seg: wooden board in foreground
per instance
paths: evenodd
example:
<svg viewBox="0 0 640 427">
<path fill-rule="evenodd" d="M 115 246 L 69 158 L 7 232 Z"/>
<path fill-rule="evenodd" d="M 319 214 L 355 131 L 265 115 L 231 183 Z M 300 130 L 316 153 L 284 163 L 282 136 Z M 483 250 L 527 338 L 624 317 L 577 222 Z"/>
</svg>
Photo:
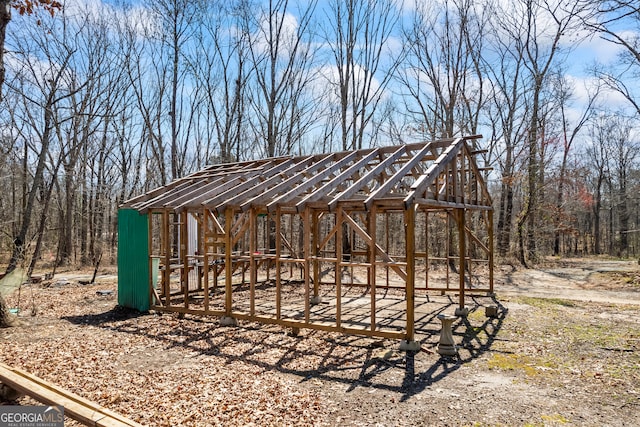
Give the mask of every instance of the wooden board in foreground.
<svg viewBox="0 0 640 427">
<path fill-rule="evenodd" d="M 143 426 L 95 403 L 63 389 L 23 370 L 0 363 L 0 382 L 47 405 L 63 405 L 65 415 L 87 426 L 106 427 L 143 427 Z"/>
</svg>

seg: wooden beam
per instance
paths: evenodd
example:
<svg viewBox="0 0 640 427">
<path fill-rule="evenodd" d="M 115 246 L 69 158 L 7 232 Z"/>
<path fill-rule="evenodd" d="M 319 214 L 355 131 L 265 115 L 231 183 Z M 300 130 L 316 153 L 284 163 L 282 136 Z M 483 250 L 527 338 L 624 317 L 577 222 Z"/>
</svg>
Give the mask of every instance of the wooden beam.
<svg viewBox="0 0 640 427">
<path fill-rule="evenodd" d="M 379 149 L 375 149 L 361 158 L 348 168 L 304 198 L 296 204 L 296 209 L 299 213 L 303 210 L 307 203 L 315 201 L 322 198 L 327 195 L 346 180 L 353 176 L 354 174 L 359 172 L 375 158 L 379 155 Z"/>
<path fill-rule="evenodd" d="M 406 152 L 406 146 L 402 146 L 389 156 L 378 164 L 378 165 L 346 189 L 334 197 L 329 203 L 329 209 L 333 211 L 339 201 L 349 198 L 363 187 L 371 182 L 371 180 L 378 176 Z"/>
<path fill-rule="evenodd" d="M 188 212 L 184 211 L 179 214 L 180 219 L 180 224 L 179 247 L 181 263 L 182 264 L 180 278 L 181 276 L 181 283 L 184 294 L 184 304 L 185 308 L 189 308 L 189 271 L 188 248 L 189 244 L 188 233 Z"/>
<path fill-rule="evenodd" d="M 414 167 L 424 160 L 425 156 L 430 152 L 432 148 L 430 144 L 427 144 L 421 149 L 408 161 L 391 177 L 386 180 L 383 185 L 377 188 L 365 201 L 365 206 L 369 209 L 374 201 L 384 195 L 404 178 L 405 178 Z"/>
<path fill-rule="evenodd" d="M 255 316 L 255 286 L 257 282 L 257 269 L 258 269 L 256 260 L 257 244 L 257 212 L 254 208 L 249 211 L 249 221 L 250 225 L 249 230 L 250 273 L 250 314 Z"/>
<path fill-rule="evenodd" d="M 219 209 L 223 210 L 228 205 L 239 205 L 257 196 L 257 195 L 261 196 L 267 191 L 274 186 L 285 180 L 289 176 L 307 167 L 312 163 L 314 156 L 308 156 L 301 159 L 292 160 L 292 164 L 287 164 L 288 167 L 284 170 L 278 170 L 274 168 L 264 174 L 267 179 L 259 185 L 241 192 L 225 201 L 219 205 Z"/>
<path fill-rule="evenodd" d="M 465 278 L 466 272 L 465 267 L 466 249 L 465 216 L 465 209 L 457 209 L 457 217 L 459 240 L 459 306 L 462 310 L 465 305 Z"/>
<path fill-rule="evenodd" d="M 415 332 L 415 244 L 415 209 L 413 206 L 405 211 L 405 238 L 406 250 L 405 250 L 407 261 L 405 284 L 406 294 L 406 341 L 413 341 Z"/>
<path fill-rule="evenodd" d="M 321 277 L 320 276 L 320 264 L 317 258 L 320 248 L 318 245 L 318 240 L 320 231 L 320 227 L 319 222 L 321 218 L 322 213 L 319 213 L 313 210 L 312 220 L 313 218 L 312 231 L 312 247 L 313 249 L 309 256 L 309 257 L 313 257 L 313 293 L 314 299 L 318 300 L 317 299 L 319 295 L 319 289 Z"/>
<path fill-rule="evenodd" d="M 282 219 L 281 216 L 281 210 L 277 206 L 275 214 L 275 236 L 276 246 L 275 250 L 276 280 L 276 318 L 279 319 L 281 318 L 281 258 L 282 252 L 281 248 L 282 244 L 281 239 L 282 239 L 281 224 Z"/>
<path fill-rule="evenodd" d="M 311 271 L 310 272 L 311 266 L 310 259 L 313 252 L 311 246 L 312 215 L 311 214 L 310 208 L 307 207 L 304 212 L 303 217 L 303 248 L 304 266 L 305 300 L 305 322 L 309 323 L 310 317 L 310 309 L 311 297 L 310 293 Z"/>
<path fill-rule="evenodd" d="M 167 186 L 161 188 L 165 189 L 165 191 L 156 195 L 155 197 L 141 201 L 132 205 L 132 208 L 141 212 L 145 212 L 153 207 L 158 208 L 162 208 L 163 206 L 162 201 L 166 199 L 169 194 L 181 194 L 181 192 L 187 192 L 194 188 L 196 188 L 201 185 L 201 183 L 192 181 L 183 181 L 171 188 Z"/>
<path fill-rule="evenodd" d="M 142 425 L 127 418 L 98 404 L 44 380 L 23 370 L 0 363 L 0 382 L 19 392 L 29 396 L 38 401 L 51 406 L 59 405 L 64 407 L 64 415 L 88 426 L 113 427 L 142 427 Z"/>
<path fill-rule="evenodd" d="M 369 247 L 368 256 L 370 265 L 369 270 L 369 281 L 371 301 L 370 302 L 371 307 L 370 320 L 371 331 L 376 331 L 376 258 L 377 254 L 376 247 L 376 240 L 377 210 L 374 205 L 368 213 L 368 230 L 371 237 L 371 241 L 368 246 Z"/>
<path fill-rule="evenodd" d="M 458 153 L 463 145 L 465 139 L 459 138 L 453 141 L 428 169 L 425 174 L 424 174 L 418 178 L 411 187 L 411 190 L 404 200 L 405 208 L 408 208 L 414 201 L 418 194 L 421 194 L 433 181 L 445 169 Z"/>
<path fill-rule="evenodd" d="M 165 299 L 165 306 L 169 308 L 170 302 L 170 281 L 171 271 L 170 267 L 171 263 L 171 239 L 170 230 L 169 211 L 165 209 L 162 214 L 163 216 L 163 222 L 162 227 L 164 250 L 164 260 L 163 283 L 163 291 Z"/>
<path fill-rule="evenodd" d="M 273 210 L 275 206 L 289 201 L 308 190 L 319 183 L 323 180 L 361 156 L 362 155 L 366 155 L 371 150 L 355 151 L 350 153 L 341 159 L 335 162 L 330 166 L 319 172 L 310 178 L 303 180 L 283 194 L 270 202 L 266 205 L 268 210 Z"/>
<path fill-rule="evenodd" d="M 312 164 L 280 183 L 260 194 L 246 201 L 240 205 L 240 210 L 245 211 L 254 206 L 263 206 L 265 205 L 280 193 L 285 193 L 299 182 L 303 181 L 310 174 L 314 173 L 323 167 L 333 159 L 339 159 L 338 154 L 331 153 L 318 156 L 314 156 Z"/>
<path fill-rule="evenodd" d="M 232 237 L 233 209 L 227 208 L 225 211 L 225 265 L 225 312 L 226 316 L 231 316 L 232 310 L 232 277 L 233 273 L 232 256 Z"/>
<path fill-rule="evenodd" d="M 166 201 L 162 202 L 164 207 L 175 209 L 182 209 L 183 206 L 191 204 L 195 207 L 196 205 L 191 203 L 194 198 L 196 199 L 200 197 L 206 198 L 210 194 L 217 191 L 229 180 L 224 177 L 219 178 L 211 181 L 204 181 L 198 182 L 196 186 L 188 192 L 181 194 L 169 194 Z"/>
<path fill-rule="evenodd" d="M 210 210 L 206 208 L 202 208 L 202 236 L 203 273 L 204 289 L 204 309 L 209 310 L 210 301 L 209 280 L 209 269 L 210 271 L 209 260 L 208 243 L 207 241 L 209 237 L 206 237 L 210 234 L 208 229 L 210 221 L 210 218 L 212 215 Z"/>
<path fill-rule="evenodd" d="M 344 221 L 348 222 L 354 230 L 358 234 L 369 244 L 374 245 L 379 255 L 381 255 L 386 262 L 390 263 L 389 266 L 402 278 L 406 281 L 406 272 L 402 271 L 395 261 L 392 257 L 387 254 L 382 247 L 375 243 L 371 236 L 364 230 L 347 214 L 343 213 Z"/>
<path fill-rule="evenodd" d="M 335 243 L 336 255 L 335 271 L 336 295 L 336 315 L 335 324 L 337 328 L 341 328 L 341 317 L 342 311 L 341 302 L 342 280 L 342 269 L 341 265 L 343 254 L 343 226 L 342 228 L 344 212 L 342 208 L 338 207 L 335 217 L 336 219 L 336 227 L 338 231 L 336 235 Z"/>
</svg>

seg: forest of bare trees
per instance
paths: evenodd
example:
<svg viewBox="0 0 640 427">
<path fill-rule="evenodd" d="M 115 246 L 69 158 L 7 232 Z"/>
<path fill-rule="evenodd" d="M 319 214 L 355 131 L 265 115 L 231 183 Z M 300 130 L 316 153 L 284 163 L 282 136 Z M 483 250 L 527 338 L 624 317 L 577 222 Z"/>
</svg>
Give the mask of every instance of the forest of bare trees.
<svg viewBox="0 0 640 427">
<path fill-rule="evenodd" d="M 6 30 L 4 62 L 5 76 L 0 104 L 0 231 L 0 246 L 4 264 L 26 262 L 25 269 L 115 262 L 117 251 L 117 208 L 124 200 L 213 163 L 286 155 L 338 151 L 480 133 L 495 208 L 497 256 L 530 265 L 541 257 L 598 254 L 628 257 L 640 256 L 640 10 L 635 2 L 616 0 L 511 0 L 456 0 L 401 2 L 394 0 L 218 1 L 198 0 L 86 1 L 64 3 L 53 15 L 44 10 L 22 15 L 15 10 Z M 608 61 L 594 54 L 584 61 L 584 50 L 596 44 L 614 53 Z"/>
</svg>

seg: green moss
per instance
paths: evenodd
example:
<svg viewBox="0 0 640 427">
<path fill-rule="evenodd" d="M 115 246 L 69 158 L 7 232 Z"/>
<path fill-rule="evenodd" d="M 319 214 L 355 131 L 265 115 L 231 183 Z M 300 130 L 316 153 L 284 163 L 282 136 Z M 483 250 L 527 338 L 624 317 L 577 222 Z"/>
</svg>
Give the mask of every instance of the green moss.
<svg viewBox="0 0 640 427">
<path fill-rule="evenodd" d="M 573 301 L 557 298 L 547 298 L 525 297 L 520 297 L 519 299 L 521 303 L 533 306 L 539 308 L 550 308 L 556 305 L 567 307 L 577 307 L 576 303 Z"/>
<path fill-rule="evenodd" d="M 542 415 L 541 417 L 544 422 L 550 422 L 556 424 L 566 424 L 570 422 L 567 418 L 560 414 L 554 414 L 552 415 Z"/>
<path fill-rule="evenodd" d="M 533 357 L 525 355 L 515 354 L 510 354 L 494 353 L 487 363 L 489 368 L 507 371 L 520 371 L 531 377 L 539 375 L 548 370 L 555 370 L 559 366 L 552 360 L 539 357 Z"/>
</svg>

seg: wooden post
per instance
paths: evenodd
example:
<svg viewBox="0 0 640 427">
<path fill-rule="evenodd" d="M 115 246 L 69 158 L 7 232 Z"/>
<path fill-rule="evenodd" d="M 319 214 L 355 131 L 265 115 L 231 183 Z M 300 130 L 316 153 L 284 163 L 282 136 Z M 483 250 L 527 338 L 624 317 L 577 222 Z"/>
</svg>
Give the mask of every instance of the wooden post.
<svg viewBox="0 0 640 427">
<path fill-rule="evenodd" d="M 341 267 L 343 251 L 343 211 L 342 207 L 338 207 L 336 214 L 336 225 L 337 229 L 335 241 L 336 241 L 336 267 L 335 272 L 336 294 L 336 327 L 341 327 L 341 282 L 342 280 L 341 275 L 342 269 Z"/>
<path fill-rule="evenodd" d="M 490 293 L 493 293 L 494 289 L 494 239 L 493 216 L 493 211 L 489 209 L 488 213 L 488 240 L 489 254 L 488 253 L 489 260 L 489 285 Z"/>
<path fill-rule="evenodd" d="M 308 323 L 310 319 L 310 283 L 311 279 L 310 266 L 311 268 L 310 259 L 313 252 L 311 249 L 311 215 L 309 206 L 306 206 L 303 215 L 303 246 L 304 268 L 305 298 L 305 322 Z"/>
<path fill-rule="evenodd" d="M 250 315 L 255 316 L 255 287 L 257 280 L 257 265 L 255 257 L 256 257 L 257 245 L 257 211 L 255 208 L 251 208 L 249 214 L 249 219 L 250 223 L 249 230 L 249 235 L 250 267 Z"/>
<path fill-rule="evenodd" d="M 188 213 L 186 210 L 181 212 L 180 217 L 180 240 L 179 244 L 180 250 L 180 261 L 182 265 L 181 274 L 181 284 L 183 288 L 184 300 L 184 307 L 189 308 L 189 271 L 188 248 Z"/>
<path fill-rule="evenodd" d="M 445 228 L 446 238 L 446 263 L 445 261 L 446 269 L 446 289 L 448 290 L 450 287 L 450 277 L 451 247 L 451 243 L 450 245 L 452 239 L 451 234 L 451 219 L 449 216 L 448 211 L 445 211 L 446 229 Z M 441 293 L 444 295 L 444 292 Z"/>
<path fill-rule="evenodd" d="M 281 320 L 281 254 L 282 239 L 281 234 L 281 209 L 279 205 L 276 209 L 275 228 L 275 238 L 276 246 L 275 250 L 276 282 L 276 318 Z"/>
<path fill-rule="evenodd" d="M 233 271 L 232 260 L 232 234 L 233 210 L 231 207 L 227 207 L 225 211 L 225 314 L 230 317 L 232 310 L 232 275 Z"/>
<path fill-rule="evenodd" d="M 429 224 L 429 215 L 428 210 L 424 210 L 425 222 L 425 285 L 426 289 L 429 289 L 429 272 L 430 268 L 429 261 L 429 230 L 428 232 Z"/>
<path fill-rule="evenodd" d="M 389 214 L 390 213 L 386 212 L 384 213 L 385 217 L 385 233 L 386 241 L 385 251 L 388 255 L 389 253 L 390 240 L 389 229 Z M 388 290 L 389 286 L 389 279 L 390 281 L 389 272 L 389 267 L 388 263 L 385 263 L 386 282 L 386 287 Z"/>
<path fill-rule="evenodd" d="M 406 299 L 407 303 L 406 314 L 406 341 L 410 342 L 414 341 L 414 337 L 415 327 L 414 323 L 415 297 L 415 214 L 415 206 L 410 206 L 405 212 L 405 223 L 406 265 Z"/>
<path fill-rule="evenodd" d="M 170 306 L 170 286 L 171 264 L 171 248 L 170 235 L 171 237 L 170 229 L 169 212 L 165 209 L 162 214 L 163 224 L 162 228 L 164 248 L 165 262 L 163 276 L 163 285 L 165 300 L 165 306 L 168 307 Z"/>
<path fill-rule="evenodd" d="M 197 231 L 196 244 L 196 253 L 203 257 L 205 246 L 204 240 L 205 230 L 203 222 L 205 218 L 201 211 L 200 215 L 195 214 L 198 211 L 194 211 L 193 215 L 197 222 L 196 233 Z M 195 268 L 196 270 L 197 290 L 203 290 L 203 276 L 204 278 L 203 269 L 206 268 L 202 258 L 196 257 L 196 264 Z M 199 265 L 202 264 L 202 267 Z"/>
<path fill-rule="evenodd" d="M 220 244 L 219 228 L 215 222 L 217 219 L 215 218 L 216 214 L 215 211 L 210 211 L 212 222 L 212 231 L 213 245 L 212 252 L 214 255 L 214 260 L 216 261 L 220 261 L 219 253 L 220 253 Z M 214 291 L 217 291 L 219 279 L 218 264 L 215 261 L 212 270 L 213 274 Z"/>
<path fill-rule="evenodd" d="M 208 312 L 210 303 L 209 298 L 209 265 L 208 244 L 208 240 L 210 235 L 209 226 L 209 211 L 207 207 L 203 208 L 202 223 L 202 235 L 203 239 L 202 244 L 203 263 L 204 301 L 204 310 Z"/>
<path fill-rule="evenodd" d="M 465 209 L 456 209 L 457 213 L 458 230 L 459 238 L 459 306 L 461 310 L 464 309 L 465 303 L 465 276 L 466 272 L 465 268 L 466 246 L 465 214 Z"/>
<path fill-rule="evenodd" d="M 314 211 L 312 216 L 313 220 L 313 224 L 312 228 L 313 232 L 312 239 L 312 245 L 313 245 L 311 254 L 314 258 L 313 263 L 313 298 L 314 304 L 319 302 L 319 289 L 321 277 L 320 268 L 320 264 L 317 258 L 319 254 L 319 235 L 320 231 L 319 220 L 319 213 Z"/>
<path fill-rule="evenodd" d="M 369 280 L 371 303 L 370 323 L 371 323 L 370 327 L 372 331 L 376 331 L 376 252 L 376 225 L 377 209 L 374 203 L 368 214 L 369 218 L 368 231 L 371 238 L 371 242 L 369 246 Z"/>
</svg>

